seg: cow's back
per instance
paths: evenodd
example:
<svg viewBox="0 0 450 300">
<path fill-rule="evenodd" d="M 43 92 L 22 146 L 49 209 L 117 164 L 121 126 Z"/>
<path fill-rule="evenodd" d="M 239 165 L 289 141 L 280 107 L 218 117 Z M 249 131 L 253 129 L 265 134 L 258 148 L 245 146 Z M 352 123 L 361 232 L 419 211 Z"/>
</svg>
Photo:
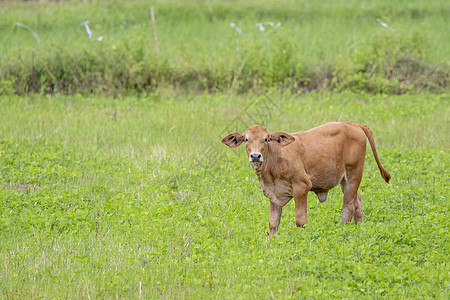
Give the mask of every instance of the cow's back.
<svg viewBox="0 0 450 300">
<path fill-rule="evenodd" d="M 294 134 L 299 140 L 302 145 L 302 158 L 305 169 L 313 185 L 313 189 L 322 189 L 327 190 L 339 184 L 345 174 L 346 166 L 352 165 L 358 162 L 365 157 L 365 152 L 366 138 L 364 132 L 360 129 L 348 123 L 342 122 L 332 122 L 316 127 L 310 130 Z"/>
</svg>

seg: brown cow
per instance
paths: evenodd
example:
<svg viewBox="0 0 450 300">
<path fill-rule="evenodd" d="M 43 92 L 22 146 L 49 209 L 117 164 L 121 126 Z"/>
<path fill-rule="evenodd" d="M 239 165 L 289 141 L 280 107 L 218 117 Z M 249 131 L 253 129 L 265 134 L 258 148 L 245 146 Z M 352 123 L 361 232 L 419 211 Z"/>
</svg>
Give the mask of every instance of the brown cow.
<svg viewBox="0 0 450 300">
<path fill-rule="evenodd" d="M 360 124 L 343 122 L 333 122 L 316 127 L 307 131 L 290 134 L 283 132 L 269 133 L 263 126 L 257 125 L 251 126 L 244 134 L 232 133 L 222 139 L 222 143 L 232 148 L 238 147 L 242 142 L 246 142 L 246 149 L 249 159 L 262 187 L 263 194 L 270 199 L 269 227 L 270 229 L 269 238 L 277 232 L 283 208 L 293 197 L 295 201 L 295 218 L 297 227 L 303 227 L 307 222 L 307 196 L 309 191 L 315 192 L 321 202 L 325 202 L 329 190 L 340 184 L 344 195 L 342 213 L 342 223 L 344 224 L 354 219 L 355 224 L 363 221 L 363 212 L 361 198 L 358 189 L 362 178 L 366 149 L 366 135 L 370 144 L 381 175 L 387 183 L 390 179 L 390 175 L 381 164 L 376 151 L 373 135 L 368 127 Z"/>
</svg>

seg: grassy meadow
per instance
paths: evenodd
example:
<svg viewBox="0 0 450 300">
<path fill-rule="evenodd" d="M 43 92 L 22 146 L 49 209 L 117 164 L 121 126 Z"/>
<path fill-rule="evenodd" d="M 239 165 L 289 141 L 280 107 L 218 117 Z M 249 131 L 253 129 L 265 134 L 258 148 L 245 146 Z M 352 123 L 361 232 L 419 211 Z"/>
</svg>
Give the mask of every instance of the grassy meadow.
<svg viewBox="0 0 450 300">
<path fill-rule="evenodd" d="M 443 0 L 421 1 L 329 1 L 208 1 L 7 1 L 0 4 L 0 299 L 288 299 L 447 299 L 450 293 L 449 242 L 449 183 L 450 47 L 450 4 Z M 252 124 L 263 124 L 271 131 L 299 132 L 327 122 L 340 120 L 366 124 L 372 129 L 382 165 L 393 175 L 389 185 L 382 180 L 370 149 L 367 153 L 365 171 L 360 190 L 365 215 L 363 224 L 341 226 L 342 193 L 339 188 L 332 190 L 326 202 L 321 204 L 313 193 L 308 200 L 308 222 L 305 229 L 295 227 L 293 202 L 285 206 L 278 234 L 268 240 L 269 201 L 263 195 L 243 149 L 230 149 L 219 142 L 229 132 L 242 132 Z M 155 9 L 156 29 L 151 22 L 150 7 Z M 88 21 L 93 37 L 89 38 L 83 21 Z M 21 24 L 28 26 L 38 34 L 39 41 Z M 155 28 L 158 38 L 159 54 L 154 37 Z"/>
<path fill-rule="evenodd" d="M 308 1 L 304 0 L 258 1 L 139 1 L 61 1 L 55 2 L 35 1 L 1 3 L 0 12 L 0 94 L 57 93 L 74 93 L 122 96 L 122 94 L 152 92 L 163 86 L 174 86 L 181 89 L 215 92 L 232 88 L 241 92 L 268 87 L 276 87 L 292 90 L 346 90 L 376 93 L 449 92 L 450 64 L 448 53 L 450 46 L 450 4 L 447 0 L 356 1 Z M 16 22 L 29 26 L 38 35 L 40 42 L 25 28 L 18 26 Z M 149 6 L 155 6 L 156 28 L 152 24 Z M 88 21 L 92 32 L 91 40 L 81 23 Z M 261 31 L 256 24 L 272 21 L 272 25 L 263 24 L 265 30 Z M 158 36 L 159 55 L 154 37 L 154 28 Z M 388 27 L 381 26 L 376 20 L 386 23 Z M 232 27 L 232 22 L 241 32 Z"/>
<path fill-rule="evenodd" d="M 0 207 L 0 291 L 2 298 L 265 298 L 446 298 L 449 292 L 448 146 L 449 95 L 427 95 L 379 96 L 345 93 L 295 94 L 274 92 L 259 95 L 158 93 L 151 97 L 118 99 L 74 96 L 40 97 L 2 97 L 0 108 Z M 285 207 L 279 232 L 272 239 L 267 238 L 269 205 L 248 162 L 243 148 L 231 150 L 220 143 L 220 138 L 230 131 L 241 130 L 255 121 L 265 123 L 269 130 L 299 131 L 331 120 L 349 120 L 368 124 L 373 131 L 382 163 L 392 175 L 391 184 L 385 184 L 379 174 L 372 155 L 369 150 L 361 190 L 366 221 L 359 225 L 341 226 L 342 193 L 334 188 L 326 203 L 320 204 L 314 194 L 310 195 L 308 205 L 309 222 L 303 230 L 295 227 L 293 202 Z"/>
</svg>

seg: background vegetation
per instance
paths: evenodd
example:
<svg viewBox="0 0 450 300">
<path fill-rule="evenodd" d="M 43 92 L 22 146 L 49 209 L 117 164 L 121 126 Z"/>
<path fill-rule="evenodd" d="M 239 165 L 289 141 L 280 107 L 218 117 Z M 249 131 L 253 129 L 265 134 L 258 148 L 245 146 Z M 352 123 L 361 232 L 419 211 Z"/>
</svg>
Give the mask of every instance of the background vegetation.
<svg viewBox="0 0 450 300">
<path fill-rule="evenodd" d="M 162 1 L 138 1 L 113 1 L 3 2 L 0 6 L 0 299 L 61 298 L 192 298 L 196 299 L 365 298 L 449 298 L 449 135 L 449 2 L 441 0 L 425 1 Z M 339 189 L 332 190 L 326 203 L 320 204 L 313 193 L 308 200 L 308 223 L 303 231 L 295 227 L 293 202 L 285 207 L 278 235 L 267 238 L 269 202 L 264 196 L 242 149 L 231 150 L 220 143 L 222 136 L 257 123 L 266 125 L 269 130 L 293 132 L 338 120 L 365 123 L 373 130 L 381 162 L 393 176 L 390 185 L 383 182 L 369 150 L 361 190 L 366 221 L 358 225 L 341 225 L 342 194 Z M 160 53 L 156 52 L 149 6 L 155 6 Z M 28 30 L 14 22 L 27 25 L 39 34 L 40 44 Z M 91 40 L 81 23 L 88 20 L 93 33 Z M 264 33 L 255 24 L 270 21 L 278 28 L 266 24 Z M 384 28 L 376 18 L 388 24 Z M 229 24 L 233 22 L 243 34 Z"/>
<path fill-rule="evenodd" d="M 21 2 L 3 3 L 0 10 L 0 93 L 6 94 L 47 93 L 52 92 L 120 95 L 139 92 L 151 92 L 162 86 L 205 91 L 220 91 L 232 87 L 242 92 L 252 89 L 275 87 L 293 90 L 313 90 L 328 89 L 393 93 L 428 91 L 437 92 L 448 91 L 450 69 L 448 51 L 450 44 L 449 22 L 450 4 L 446 0 L 416 1 L 403 0 L 399 1 L 302 1 L 283 0 L 278 2 L 268 1 L 79 1 L 42 3 L 38 2 Z M 157 55 L 150 15 L 150 6 L 155 6 L 160 53 Z M 262 33 L 256 25 L 260 22 L 282 23 L 277 29 L 265 24 L 266 30 Z M 40 37 L 40 44 L 27 29 L 17 26 L 15 21 L 31 27 Z M 87 21 L 94 34 L 90 40 L 82 22 Z M 231 22 L 241 29 L 243 35 L 230 26 Z M 384 21 L 390 27 L 382 27 L 375 19 Z"/>
</svg>

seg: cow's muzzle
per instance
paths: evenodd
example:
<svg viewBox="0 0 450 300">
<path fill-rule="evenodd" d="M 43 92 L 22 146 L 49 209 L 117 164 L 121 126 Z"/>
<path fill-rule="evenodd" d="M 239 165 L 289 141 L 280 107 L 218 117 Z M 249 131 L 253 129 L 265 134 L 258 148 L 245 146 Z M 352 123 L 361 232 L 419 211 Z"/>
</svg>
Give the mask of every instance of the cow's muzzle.
<svg viewBox="0 0 450 300">
<path fill-rule="evenodd" d="M 261 154 L 259 153 L 251 153 L 249 157 L 250 162 L 263 162 L 263 158 Z"/>
</svg>

